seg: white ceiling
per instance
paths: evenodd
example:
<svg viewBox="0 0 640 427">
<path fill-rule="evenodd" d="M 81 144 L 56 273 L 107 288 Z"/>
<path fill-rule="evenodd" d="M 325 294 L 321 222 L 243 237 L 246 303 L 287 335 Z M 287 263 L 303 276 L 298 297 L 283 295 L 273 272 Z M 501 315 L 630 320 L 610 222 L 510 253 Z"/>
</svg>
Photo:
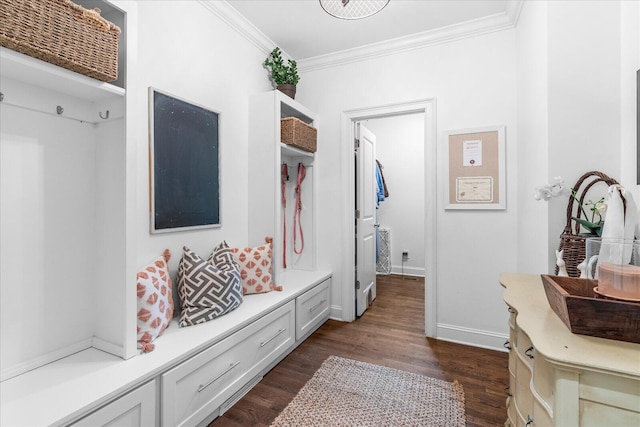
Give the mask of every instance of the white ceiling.
<svg viewBox="0 0 640 427">
<path fill-rule="evenodd" d="M 509 9 L 522 0 L 390 0 L 389 4 L 379 13 L 368 18 L 354 21 L 341 20 L 328 15 L 321 7 L 318 0 L 226 0 L 230 5 L 253 24 L 260 31 L 291 57 L 299 61 L 331 54 L 347 50 L 397 39 L 402 40 L 410 36 L 422 37 L 462 25 L 478 26 L 489 18 L 502 17 L 510 14 Z"/>
</svg>

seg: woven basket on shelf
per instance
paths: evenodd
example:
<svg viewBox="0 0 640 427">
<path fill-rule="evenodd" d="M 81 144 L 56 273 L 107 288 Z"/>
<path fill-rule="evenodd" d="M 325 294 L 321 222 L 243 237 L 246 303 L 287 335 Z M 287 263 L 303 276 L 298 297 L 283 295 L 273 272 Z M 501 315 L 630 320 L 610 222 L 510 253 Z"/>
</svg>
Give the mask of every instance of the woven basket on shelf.
<svg viewBox="0 0 640 427">
<path fill-rule="evenodd" d="M 559 251 L 563 251 L 563 259 L 565 263 L 567 272 L 570 277 L 580 277 L 580 272 L 577 266 L 586 259 L 586 239 L 590 236 L 580 235 L 580 224 L 576 222 L 572 229 L 572 217 L 580 218 L 583 214 L 580 208 L 584 203 L 585 197 L 588 191 L 597 183 L 602 182 L 608 186 L 618 184 L 616 180 L 601 172 L 595 171 L 590 171 L 581 176 L 572 188 L 575 199 L 570 196 L 566 213 L 566 225 L 560 237 Z M 555 273 L 557 275 L 560 267 L 556 266 Z M 574 208 L 577 210 L 574 215 Z"/>
<path fill-rule="evenodd" d="M 0 5 L 0 45 L 13 50 L 105 82 L 117 80 L 118 70 L 118 41 L 121 30 L 117 26 L 101 17 L 98 9 L 88 10 L 68 0 L 1 0 Z"/>
<path fill-rule="evenodd" d="M 311 126 L 299 119 L 294 117 L 281 118 L 281 141 L 286 144 L 290 145 L 308 152 L 316 153 L 317 148 L 317 129 Z"/>
</svg>

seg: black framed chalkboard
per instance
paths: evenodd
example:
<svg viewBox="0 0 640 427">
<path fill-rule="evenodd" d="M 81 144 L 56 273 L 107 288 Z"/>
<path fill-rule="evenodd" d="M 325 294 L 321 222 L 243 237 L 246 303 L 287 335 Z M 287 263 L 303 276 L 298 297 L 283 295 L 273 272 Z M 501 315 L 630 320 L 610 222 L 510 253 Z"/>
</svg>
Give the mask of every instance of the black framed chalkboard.
<svg viewBox="0 0 640 427">
<path fill-rule="evenodd" d="M 149 91 L 150 131 L 151 233 L 159 233 L 220 226 L 219 133 L 219 113 L 160 91 L 150 86 Z"/>
</svg>

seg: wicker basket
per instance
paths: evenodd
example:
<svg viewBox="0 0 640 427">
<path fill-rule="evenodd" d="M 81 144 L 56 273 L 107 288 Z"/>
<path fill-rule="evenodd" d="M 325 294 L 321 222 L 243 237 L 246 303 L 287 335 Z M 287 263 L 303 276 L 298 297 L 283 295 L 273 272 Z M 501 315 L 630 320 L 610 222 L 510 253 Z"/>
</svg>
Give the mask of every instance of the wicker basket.
<svg viewBox="0 0 640 427">
<path fill-rule="evenodd" d="M 116 80 L 118 72 L 118 43 L 120 28 L 101 17 L 98 9 L 88 10 L 68 0 L 1 0 L 0 5 L 0 45 L 19 52 L 105 82 Z"/>
<path fill-rule="evenodd" d="M 315 153 L 317 149 L 317 129 L 311 126 L 299 119 L 294 117 L 281 118 L 281 141 L 286 144 L 293 146 L 305 151 Z"/>
<path fill-rule="evenodd" d="M 572 217 L 580 218 L 583 214 L 580 208 L 584 203 L 586 194 L 592 186 L 600 182 L 604 183 L 608 186 L 619 183 L 602 172 L 590 171 L 581 176 L 572 189 L 577 201 L 570 196 L 566 213 L 566 225 L 560 237 L 559 251 L 563 251 L 563 260 L 565 261 L 567 274 L 571 277 L 580 277 L 580 272 L 577 266 L 586 258 L 586 239 L 590 236 L 580 235 L 580 224 L 576 222 L 572 229 Z M 557 275 L 560 267 L 556 266 L 555 273 Z M 574 208 L 576 212 L 574 215 Z"/>
</svg>

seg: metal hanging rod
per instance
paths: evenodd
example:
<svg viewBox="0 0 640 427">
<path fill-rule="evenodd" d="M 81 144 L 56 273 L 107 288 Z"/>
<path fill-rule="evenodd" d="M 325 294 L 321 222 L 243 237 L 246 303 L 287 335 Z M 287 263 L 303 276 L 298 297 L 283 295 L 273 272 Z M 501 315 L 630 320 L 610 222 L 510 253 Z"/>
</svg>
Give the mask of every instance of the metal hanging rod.
<svg viewBox="0 0 640 427">
<path fill-rule="evenodd" d="M 26 110 L 59 117 L 75 121 L 86 124 L 96 125 L 100 123 L 99 121 L 90 121 L 69 116 L 64 116 L 64 109 L 61 105 L 56 106 L 56 110 L 55 113 L 53 112 L 26 106 L 4 101 L 6 100 L 4 94 L 0 92 L 0 102 L 4 105 L 10 106 Z M 98 112 L 98 116 L 103 120 L 108 120 L 110 115 L 109 109 L 105 111 L 104 116 L 102 112 Z"/>
</svg>

